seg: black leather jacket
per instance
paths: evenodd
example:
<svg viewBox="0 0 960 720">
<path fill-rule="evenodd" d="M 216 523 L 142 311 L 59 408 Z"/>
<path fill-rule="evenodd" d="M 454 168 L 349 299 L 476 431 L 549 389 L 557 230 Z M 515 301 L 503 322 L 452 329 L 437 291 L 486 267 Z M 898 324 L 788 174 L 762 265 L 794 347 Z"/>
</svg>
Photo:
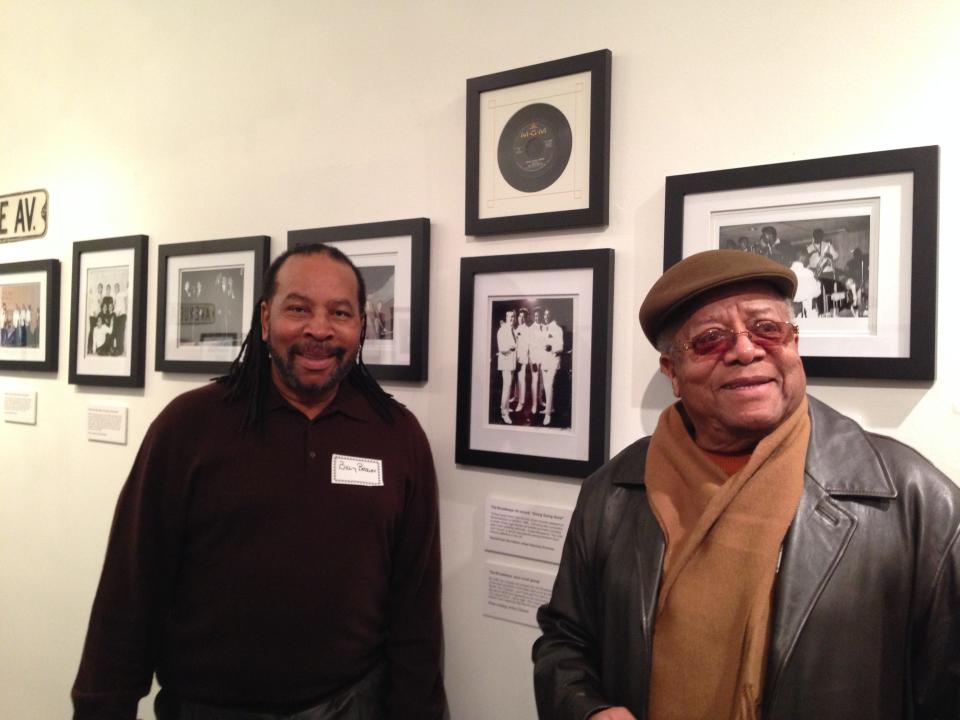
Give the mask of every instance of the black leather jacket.
<svg viewBox="0 0 960 720">
<path fill-rule="evenodd" d="M 960 489 L 915 451 L 892 439 L 868 433 L 853 421 L 809 397 L 812 426 L 801 501 L 786 538 L 776 587 L 762 717 L 766 720 L 960 719 Z M 534 644 L 535 688 L 539 717 L 544 720 L 579 720 L 604 707 L 624 704 L 640 720 L 646 720 L 653 625 L 664 546 L 663 535 L 647 501 L 643 477 L 649 437 L 627 448 L 584 482 L 570 526 L 551 601 L 537 615 L 544 635 Z"/>
</svg>

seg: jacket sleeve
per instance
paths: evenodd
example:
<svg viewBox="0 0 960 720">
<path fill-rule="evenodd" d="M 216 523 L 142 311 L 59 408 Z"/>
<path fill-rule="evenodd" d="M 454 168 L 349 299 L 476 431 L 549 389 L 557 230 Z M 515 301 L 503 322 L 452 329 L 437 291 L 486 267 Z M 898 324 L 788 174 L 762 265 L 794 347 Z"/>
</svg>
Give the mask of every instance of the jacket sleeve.
<svg viewBox="0 0 960 720">
<path fill-rule="evenodd" d="M 136 716 L 138 701 L 149 692 L 156 663 L 157 645 L 165 601 L 164 518 L 163 478 L 168 474 L 167 462 L 177 453 L 165 444 L 155 422 L 144 440 L 117 503 L 100 581 L 94 601 L 79 670 L 71 692 L 76 720 L 133 720 Z"/>
<path fill-rule="evenodd" d="M 917 709 L 917 717 L 926 720 L 955 720 L 960 717 L 960 522 L 955 520 L 953 536 L 937 565 L 930 607 L 916 639 L 916 645 L 919 649 L 915 664 L 915 693 Z"/>
<path fill-rule="evenodd" d="M 594 506 L 601 501 L 597 493 L 590 493 L 585 483 L 571 520 L 550 602 L 540 608 L 537 618 L 543 633 L 533 646 L 534 684 L 538 714 L 541 720 L 580 720 L 612 704 L 603 697 L 600 675 L 600 655 L 599 600 L 596 596 L 596 538 L 595 523 L 587 519 L 601 517 L 600 509 Z"/>
<path fill-rule="evenodd" d="M 440 600 L 441 568 L 437 479 L 429 444 L 419 424 L 410 416 L 411 430 L 412 475 L 407 493 L 404 515 L 399 528 L 392 561 L 389 600 L 387 609 L 385 655 L 386 663 L 385 714 L 389 719 L 417 718 L 437 720 L 445 715 L 446 703 L 442 672 L 442 625 Z"/>
</svg>

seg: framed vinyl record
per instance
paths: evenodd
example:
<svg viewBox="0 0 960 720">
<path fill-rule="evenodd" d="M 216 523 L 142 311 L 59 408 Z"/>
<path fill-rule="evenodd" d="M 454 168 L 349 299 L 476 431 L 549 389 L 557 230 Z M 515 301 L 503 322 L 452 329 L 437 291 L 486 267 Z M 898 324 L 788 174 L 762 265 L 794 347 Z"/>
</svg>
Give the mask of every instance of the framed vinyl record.
<svg viewBox="0 0 960 720">
<path fill-rule="evenodd" d="M 604 225 L 608 222 L 611 51 L 603 50 L 467 80 L 466 199 L 465 229 L 468 235 L 479 235 Z"/>
</svg>

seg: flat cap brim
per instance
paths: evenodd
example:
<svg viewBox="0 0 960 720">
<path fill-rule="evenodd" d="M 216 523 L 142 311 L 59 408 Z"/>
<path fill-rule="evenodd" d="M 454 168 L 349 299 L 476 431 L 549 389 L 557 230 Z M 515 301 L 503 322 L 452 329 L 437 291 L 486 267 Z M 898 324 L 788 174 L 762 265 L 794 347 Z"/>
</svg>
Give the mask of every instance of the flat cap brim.
<svg viewBox="0 0 960 720">
<path fill-rule="evenodd" d="M 641 305 L 639 319 L 643 332 L 655 347 L 658 335 L 675 314 L 692 301 L 706 293 L 725 286 L 747 282 L 766 282 L 776 288 L 785 298 L 793 299 L 797 286 L 797 277 L 790 269 L 764 256 L 740 250 L 723 249 L 706 251 L 689 256 L 671 267 L 655 282 Z"/>
</svg>

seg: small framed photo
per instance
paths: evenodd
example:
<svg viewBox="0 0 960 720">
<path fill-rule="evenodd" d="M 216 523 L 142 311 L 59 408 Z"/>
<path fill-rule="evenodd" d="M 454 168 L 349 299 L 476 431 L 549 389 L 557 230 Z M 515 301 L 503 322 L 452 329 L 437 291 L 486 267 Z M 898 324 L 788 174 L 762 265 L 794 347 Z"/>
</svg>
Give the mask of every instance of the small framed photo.
<svg viewBox="0 0 960 720">
<path fill-rule="evenodd" d="M 72 271 L 69 384 L 126 387 L 143 387 L 145 364 L 147 262 L 147 235 L 137 235 L 77 242 L 73 244 Z"/>
<path fill-rule="evenodd" d="M 0 264 L 0 370 L 56 371 L 58 366 L 59 320 L 60 310 L 60 264 L 57 259 Z"/>
<path fill-rule="evenodd" d="M 270 238 L 266 236 L 247 237 L 160 245 L 158 249 L 157 335 L 155 365 L 157 371 L 189 373 L 224 374 L 238 354 L 248 331 L 261 294 L 265 263 L 270 253 Z"/>
<path fill-rule="evenodd" d="M 608 49 L 593 52 L 467 80 L 466 182 L 465 225 L 468 236 L 608 225 L 611 83 L 612 54 Z"/>
<path fill-rule="evenodd" d="M 378 380 L 427 381 L 428 364 L 430 221 L 426 218 L 408 219 L 290 231 L 288 235 L 288 247 L 305 244 L 322 243 L 336 247 L 349 257 L 363 276 L 366 289 L 366 323 L 363 347 L 363 361 Z"/>
<path fill-rule="evenodd" d="M 601 249 L 461 259 L 459 354 L 456 437 L 456 462 L 466 464 L 584 478 L 607 460 L 609 449 L 609 404 L 614 250 Z"/>
<path fill-rule="evenodd" d="M 666 179 L 664 269 L 696 251 L 728 247 L 766 255 L 794 270 L 799 281 L 794 308 L 800 330 L 800 349 L 807 375 L 814 377 L 888 379 L 932 381 L 935 377 L 935 362 L 939 146 L 929 146 L 673 176 Z"/>
</svg>

